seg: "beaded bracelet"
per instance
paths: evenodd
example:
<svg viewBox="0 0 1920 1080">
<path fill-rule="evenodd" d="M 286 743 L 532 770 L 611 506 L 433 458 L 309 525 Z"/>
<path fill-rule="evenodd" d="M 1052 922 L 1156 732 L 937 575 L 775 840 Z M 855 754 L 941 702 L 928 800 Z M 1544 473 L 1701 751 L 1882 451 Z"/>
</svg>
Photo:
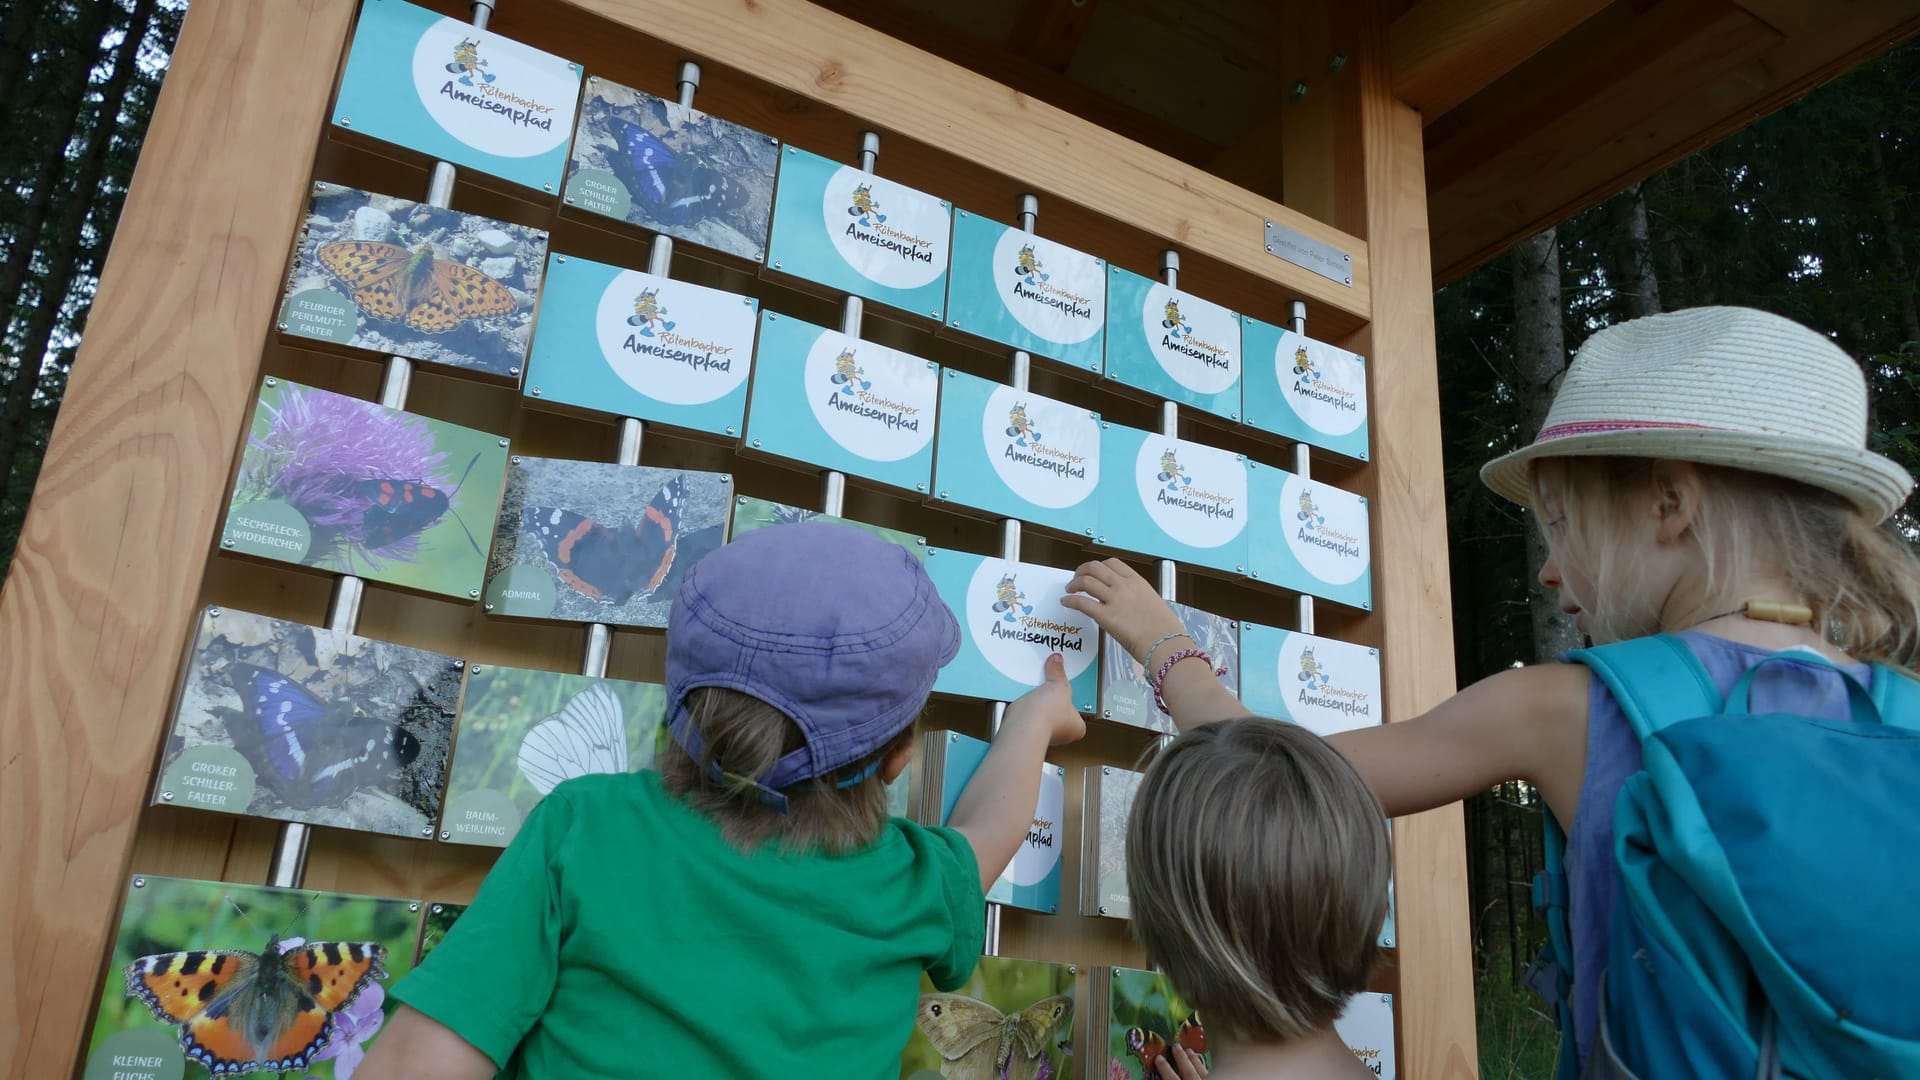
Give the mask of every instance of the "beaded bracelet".
<svg viewBox="0 0 1920 1080">
<path fill-rule="evenodd" d="M 1171 716 L 1171 712 L 1162 695 L 1161 688 L 1165 678 L 1175 664 L 1185 659 L 1196 658 L 1203 659 L 1213 671 L 1214 677 L 1224 677 L 1229 673 L 1225 666 L 1214 667 L 1215 661 L 1209 654 L 1197 648 L 1176 651 L 1165 660 L 1156 674 L 1149 679 L 1149 684 L 1154 693 L 1155 705 L 1161 712 Z"/>
<path fill-rule="evenodd" d="M 1140 662 L 1143 667 L 1150 662 L 1155 651 L 1162 645 L 1175 638 L 1185 638 L 1191 642 L 1193 638 L 1183 630 L 1166 634 L 1155 640 L 1140 656 Z"/>
</svg>

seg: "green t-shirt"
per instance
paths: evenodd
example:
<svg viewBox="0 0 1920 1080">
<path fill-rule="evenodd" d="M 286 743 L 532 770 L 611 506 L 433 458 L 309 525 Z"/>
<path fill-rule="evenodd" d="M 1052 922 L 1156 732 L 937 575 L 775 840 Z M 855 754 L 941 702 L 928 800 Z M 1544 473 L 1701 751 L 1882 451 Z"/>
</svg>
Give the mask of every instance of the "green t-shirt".
<svg viewBox="0 0 1920 1080">
<path fill-rule="evenodd" d="M 392 996 L 452 1029 L 515 1078 L 800 1076 L 893 1077 L 912 1027 L 923 969 L 945 991 L 968 979 L 984 942 L 984 900 L 972 847 L 960 833 L 893 818 L 873 845 L 844 856 L 786 852 L 771 843 L 744 854 L 728 844 L 715 824 L 662 791 L 655 772 L 582 777 L 563 784 L 540 802 L 483 883 L 476 899 L 424 963 L 396 984 Z"/>
</svg>

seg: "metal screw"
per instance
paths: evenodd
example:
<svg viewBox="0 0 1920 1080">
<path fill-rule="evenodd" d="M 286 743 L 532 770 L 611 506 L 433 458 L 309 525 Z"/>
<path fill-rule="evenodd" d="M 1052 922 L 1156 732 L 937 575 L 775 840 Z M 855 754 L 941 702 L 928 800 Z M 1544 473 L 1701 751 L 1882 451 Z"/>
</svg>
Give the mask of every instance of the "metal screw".
<svg viewBox="0 0 1920 1080">
<path fill-rule="evenodd" d="M 1084 529 L 1084 534 L 1090 537 L 1094 536 L 1094 531 L 1091 527 Z"/>
<path fill-rule="evenodd" d="M 208 613 L 210 618 L 217 618 L 222 612 L 220 608 L 216 607 L 210 608 Z"/>
<path fill-rule="evenodd" d="M 1057 904 L 1055 905 L 1050 905 L 1048 910 L 1049 914 L 1057 914 L 1058 910 Z M 1070 964 L 1070 973 L 1072 973 L 1072 968 Z"/>
<path fill-rule="evenodd" d="M 1370 648 L 1369 652 L 1371 656 L 1378 656 L 1378 650 L 1374 648 Z"/>
<path fill-rule="evenodd" d="M 431 826 L 421 826 L 421 835 L 427 838 L 431 838 L 433 834 L 433 830 Z"/>
<path fill-rule="evenodd" d="M 484 669 L 482 665 L 475 664 L 470 667 L 470 674 L 480 674 Z"/>
<path fill-rule="evenodd" d="M 1363 601 L 1361 605 L 1363 610 L 1371 610 L 1371 605 L 1369 601 Z"/>
<path fill-rule="evenodd" d="M 434 914 L 439 914 L 443 913 L 444 909 L 443 905 L 436 903 L 431 906 L 430 911 Z"/>
<path fill-rule="evenodd" d="M 731 474 L 720 474 L 720 480 L 724 483 L 732 483 L 733 479 Z"/>
<path fill-rule="evenodd" d="M 1240 565 L 1236 565 L 1236 572 L 1244 573 L 1245 571 L 1244 566 Z"/>
<path fill-rule="evenodd" d="M 480 594 L 480 590 L 476 588 L 477 589 L 470 589 L 469 594 L 470 598 L 479 598 Z"/>
<path fill-rule="evenodd" d="M 1291 88 L 1289 95 L 1291 102 L 1297 103 L 1304 99 L 1308 92 L 1308 87 L 1305 81 L 1296 81 Z"/>
<path fill-rule="evenodd" d="M 1229 415 L 1231 420 L 1237 421 L 1240 419 L 1239 415 L 1236 411 L 1235 413 L 1230 413 Z"/>
<path fill-rule="evenodd" d="M 173 792 L 164 790 L 161 793 L 161 799 L 166 802 L 171 802 L 174 798 Z"/>
<path fill-rule="evenodd" d="M 1103 916 L 1110 914 L 1106 905 L 1099 905 L 1097 913 Z"/>
<path fill-rule="evenodd" d="M 453 666 L 457 669 L 464 669 L 465 661 L 459 658 L 455 658 L 453 661 Z"/>
<path fill-rule="evenodd" d="M 419 910 L 420 906 L 418 902 L 409 902 L 409 912 L 416 912 Z"/>
<path fill-rule="evenodd" d="M 449 831 L 443 830 L 440 834 L 440 839 L 443 841 L 449 841 L 451 835 Z M 440 912 L 440 908 L 437 904 L 433 910 L 436 914 Z"/>
<path fill-rule="evenodd" d="M 568 195 L 563 198 L 564 204 L 573 205 L 575 201 L 571 195 Z"/>
<path fill-rule="evenodd" d="M 782 261 L 775 261 L 772 265 L 774 269 L 778 270 L 782 269 L 783 265 Z"/>
<path fill-rule="evenodd" d="M 350 118 L 342 117 L 338 122 L 340 126 L 347 127 L 351 126 Z"/>
<path fill-rule="evenodd" d="M 736 505 L 742 506 L 746 505 L 746 496 L 736 496 Z"/>
<path fill-rule="evenodd" d="M 509 444 L 509 439 L 502 437 L 497 440 L 497 444 L 502 447 L 507 447 Z M 515 369 L 516 373 L 517 369 Z"/>
<path fill-rule="evenodd" d="M 1337 74 L 1343 69 L 1347 61 L 1347 56 L 1344 52 L 1336 51 L 1329 59 L 1327 71 L 1331 74 Z"/>
<path fill-rule="evenodd" d="M 928 312 L 929 316 L 937 320 L 941 317 L 941 312 L 938 310 L 933 310 Z"/>
<path fill-rule="evenodd" d="M 542 389 L 539 387 L 533 387 L 530 391 L 530 396 L 538 397 L 542 395 Z"/>
<path fill-rule="evenodd" d="M 755 249 L 753 257 L 753 261 L 758 262 L 763 261 L 765 253 L 763 249 Z"/>
<path fill-rule="evenodd" d="M 761 447 L 761 440 L 757 439 L 753 439 L 751 442 L 751 446 L 755 448 Z"/>
<path fill-rule="evenodd" d="M 752 297 L 743 296 L 742 299 L 744 305 L 751 307 L 755 305 L 756 299 Z"/>
<path fill-rule="evenodd" d="M 484 611 L 491 612 L 495 610 L 495 605 L 490 602 L 484 604 Z"/>
<path fill-rule="evenodd" d="M 725 434 L 732 436 L 736 434 L 736 429 L 732 424 L 725 427 Z"/>
<path fill-rule="evenodd" d="M 943 490 L 938 493 L 938 497 L 944 500 L 950 498 L 949 493 L 945 490 Z"/>
<path fill-rule="evenodd" d="M 1351 276 L 1344 277 L 1344 284 L 1351 286 L 1352 282 Z"/>
<path fill-rule="evenodd" d="M 959 328 L 960 324 L 959 320 L 955 319 L 950 321 L 949 325 L 955 328 Z M 283 323 L 282 328 L 283 330 L 285 328 Z"/>
<path fill-rule="evenodd" d="M 1102 765 L 1102 775 L 1104 776 L 1111 775 L 1111 767 Z"/>
<path fill-rule="evenodd" d="M 918 491 L 925 493 L 926 489 L 926 483 L 916 483 L 915 488 Z"/>
<path fill-rule="evenodd" d="M 137 876 L 132 879 L 132 884 L 134 888 L 144 888 L 146 884 L 146 881 L 144 877 Z"/>
<path fill-rule="evenodd" d="M 1396 947 L 1393 937 L 1382 937 L 1382 946 L 1388 948 L 1392 948 Z"/>
<path fill-rule="evenodd" d="M 1351 263 L 1351 255 L 1343 253 L 1342 257 L 1344 262 Z"/>
<path fill-rule="evenodd" d="M 264 380 L 264 386 L 271 387 L 277 386 L 277 378 L 269 377 Z"/>
<path fill-rule="evenodd" d="M 796 148 L 790 145 L 786 147 L 786 151 L 788 154 L 792 154 L 796 152 Z"/>
<path fill-rule="evenodd" d="M 1271 254 L 1273 250 L 1272 245 L 1265 245 L 1265 252 Z"/>
<path fill-rule="evenodd" d="M 1112 719 L 1112 710 L 1108 709 L 1101 712 L 1102 717 L 1108 719 Z"/>
<path fill-rule="evenodd" d="M 554 257 L 557 263 L 565 263 L 568 261 L 568 257 L 562 254 L 558 254 Z"/>
<path fill-rule="evenodd" d="M 519 366 L 511 366 L 509 369 L 509 375 L 518 376 L 521 372 Z"/>
<path fill-rule="evenodd" d="M 1266 220 L 1264 224 L 1266 228 L 1272 228 L 1274 223 L 1270 220 Z"/>
<path fill-rule="evenodd" d="M 228 537 L 223 539 L 222 543 L 225 548 L 233 548 L 236 543 L 235 539 L 231 537 Z"/>
<path fill-rule="evenodd" d="M 276 322 L 277 329 L 282 332 L 289 330 L 289 324 L 284 321 Z"/>
<path fill-rule="evenodd" d="M 524 459 L 518 455 L 514 455 L 509 458 L 512 465 L 521 465 Z"/>
</svg>

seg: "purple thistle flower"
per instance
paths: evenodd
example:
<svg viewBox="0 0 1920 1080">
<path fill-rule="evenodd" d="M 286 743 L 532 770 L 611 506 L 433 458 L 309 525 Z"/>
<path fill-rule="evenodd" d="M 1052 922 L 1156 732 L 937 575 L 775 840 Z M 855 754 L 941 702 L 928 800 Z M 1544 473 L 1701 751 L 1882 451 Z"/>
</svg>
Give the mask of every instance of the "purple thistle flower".
<svg viewBox="0 0 1920 1080">
<path fill-rule="evenodd" d="M 355 488 L 366 480 L 414 481 L 443 489 L 450 485 L 446 453 L 435 451 L 432 431 L 424 419 L 350 397 L 288 385 L 278 406 L 267 405 L 271 420 L 266 434 L 251 438 L 240 488 L 254 498 L 278 498 L 296 508 L 312 527 L 313 543 L 306 561 L 311 564 L 336 553 L 350 565 L 354 555 L 376 567 L 383 559 L 412 562 L 418 554 L 418 534 L 407 534 L 379 548 L 370 547 L 366 522 L 371 500 Z"/>
</svg>

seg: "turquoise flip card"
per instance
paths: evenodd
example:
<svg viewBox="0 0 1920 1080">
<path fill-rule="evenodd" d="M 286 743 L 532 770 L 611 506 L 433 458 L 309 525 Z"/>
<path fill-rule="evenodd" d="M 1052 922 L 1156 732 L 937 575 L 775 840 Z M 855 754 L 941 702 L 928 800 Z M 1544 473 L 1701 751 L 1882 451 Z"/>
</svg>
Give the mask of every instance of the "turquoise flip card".
<svg viewBox="0 0 1920 1080">
<path fill-rule="evenodd" d="M 941 378 L 934 362 L 774 313 L 763 313 L 745 435 L 751 448 L 916 492 L 926 492 L 932 469 L 934 432 Z"/>
<path fill-rule="evenodd" d="M 362 7 L 332 117 L 333 125 L 545 192 L 556 193 L 566 165 L 581 83 L 579 65 L 469 24 L 399 0 L 367 0 Z"/>
<path fill-rule="evenodd" d="M 1237 421 L 1241 408 L 1241 317 L 1227 308 L 1115 266 L 1109 266 L 1109 324 L 1106 335 L 1105 372 L 1110 379 Z"/>
<path fill-rule="evenodd" d="M 1365 360 L 1362 356 L 1255 319 L 1242 318 L 1245 359 L 1241 422 L 1359 460 L 1369 459 L 1368 405 Z"/>
<path fill-rule="evenodd" d="M 1241 700 L 1254 713 L 1295 722 L 1323 736 L 1383 722 L 1379 652 L 1373 648 L 1247 622 L 1240 625 Z"/>
<path fill-rule="evenodd" d="M 1072 571 L 946 549 L 928 549 L 925 566 L 938 591 L 962 626 L 961 647 L 956 659 L 940 670 L 934 690 L 986 700 L 1011 701 L 1044 681 L 1044 665 L 1049 653 L 1061 652 L 1078 709 L 1093 714 L 1096 702 L 1098 629 L 1089 618 L 1062 605 Z"/>
<path fill-rule="evenodd" d="M 718 434 L 737 435 L 742 427 L 758 319 L 757 299 L 566 255 L 551 256 L 544 279 L 545 299 L 534 331 L 524 392 L 530 398 Z"/>
<path fill-rule="evenodd" d="M 954 211 L 952 263 L 947 302 L 948 327 L 1093 372 L 1102 370 L 1106 305 L 1106 265 L 1104 260 L 965 210 Z"/>
<path fill-rule="evenodd" d="M 933 491 L 938 499 L 1092 538 L 1098 534 L 1096 491 L 1101 478 L 1100 442 L 1101 426 L 1098 413 L 946 368 L 941 395 Z"/>
<path fill-rule="evenodd" d="M 1249 506 L 1248 465 L 1239 454 L 1123 426 L 1103 422 L 1102 451 L 1104 482 L 1100 504 L 1101 544 L 1234 573 L 1246 573 Z"/>
<path fill-rule="evenodd" d="M 781 158 L 767 262 L 771 268 L 928 318 L 943 319 L 952 225 L 950 204 L 933 196 L 793 146 L 785 146 Z"/>
<path fill-rule="evenodd" d="M 1007 867 L 986 893 L 987 901 L 1049 914 L 1058 913 L 1060 898 L 1061 860 L 1064 841 L 1064 767 L 1044 761 L 1032 825 L 1026 838 Z M 951 731 L 934 733 L 934 737 L 948 740 L 942 760 L 940 823 L 945 825 L 967 784 L 986 757 L 990 743 Z"/>
<path fill-rule="evenodd" d="M 1249 572 L 1255 578 L 1289 589 L 1363 609 L 1371 609 L 1370 519 L 1366 498 L 1288 472 L 1254 463 L 1250 466 L 1252 514 Z"/>
</svg>

